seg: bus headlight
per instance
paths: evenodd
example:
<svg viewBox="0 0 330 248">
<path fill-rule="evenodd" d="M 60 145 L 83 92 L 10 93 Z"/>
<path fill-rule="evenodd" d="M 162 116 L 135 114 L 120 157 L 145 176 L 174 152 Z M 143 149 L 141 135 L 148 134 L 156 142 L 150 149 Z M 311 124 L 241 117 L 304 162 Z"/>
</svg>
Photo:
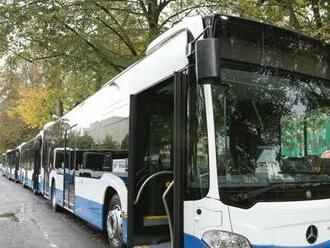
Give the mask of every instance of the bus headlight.
<svg viewBox="0 0 330 248">
<path fill-rule="evenodd" d="M 240 235 L 233 233 L 218 230 L 214 230 L 212 231 L 208 231 L 204 233 L 202 238 L 205 243 L 211 248 L 251 248 L 251 246 L 248 240 L 244 237 Z"/>
</svg>

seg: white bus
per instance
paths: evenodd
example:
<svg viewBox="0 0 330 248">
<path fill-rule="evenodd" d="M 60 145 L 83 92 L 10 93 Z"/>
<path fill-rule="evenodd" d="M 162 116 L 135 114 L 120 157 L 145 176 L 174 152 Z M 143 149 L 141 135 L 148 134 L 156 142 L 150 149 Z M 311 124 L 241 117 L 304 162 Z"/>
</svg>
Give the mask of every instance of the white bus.
<svg viewBox="0 0 330 248">
<path fill-rule="evenodd" d="M 322 114 L 322 119 L 330 118 L 330 88 L 329 47 L 326 43 L 269 25 L 235 17 L 216 15 L 189 18 L 161 35 L 150 44 L 146 52 L 146 56 L 109 82 L 99 91 L 55 122 L 47 125 L 43 130 L 42 161 L 40 181 L 43 186 L 42 193 L 50 199 L 54 210 L 60 207 L 68 210 L 97 228 L 106 231 L 112 248 L 141 246 L 160 247 L 257 247 L 330 247 L 330 168 L 328 159 L 317 154 L 330 150 L 330 136 L 325 135 L 321 145 L 309 137 L 318 124 L 309 117 Z M 310 120 L 300 127 L 291 127 L 286 120 Z"/>
</svg>

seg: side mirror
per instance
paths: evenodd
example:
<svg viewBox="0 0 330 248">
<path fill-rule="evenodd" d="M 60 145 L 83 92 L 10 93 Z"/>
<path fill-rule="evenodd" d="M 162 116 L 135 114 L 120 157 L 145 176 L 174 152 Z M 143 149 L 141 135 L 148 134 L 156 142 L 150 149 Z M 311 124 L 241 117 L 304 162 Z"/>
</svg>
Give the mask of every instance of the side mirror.
<svg viewBox="0 0 330 248">
<path fill-rule="evenodd" d="M 195 50 L 196 72 L 196 79 L 199 84 L 207 84 L 220 83 L 221 79 L 220 53 L 220 49 L 219 40 L 215 38 L 205 38 L 207 39 L 197 40 L 195 46 Z"/>
</svg>

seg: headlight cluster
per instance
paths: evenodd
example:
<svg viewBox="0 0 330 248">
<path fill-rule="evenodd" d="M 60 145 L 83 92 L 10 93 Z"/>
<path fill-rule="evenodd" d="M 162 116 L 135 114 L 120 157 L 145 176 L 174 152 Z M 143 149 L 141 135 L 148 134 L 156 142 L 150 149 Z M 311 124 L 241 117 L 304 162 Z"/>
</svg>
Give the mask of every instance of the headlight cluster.
<svg viewBox="0 0 330 248">
<path fill-rule="evenodd" d="M 217 230 L 215 230 L 211 231 L 205 232 L 202 238 L 205 243 L 211 248 L 251 248 L 251 246 L 248 240 L 244 237 L 240 235 L 233 233 Z"/>
</svg>

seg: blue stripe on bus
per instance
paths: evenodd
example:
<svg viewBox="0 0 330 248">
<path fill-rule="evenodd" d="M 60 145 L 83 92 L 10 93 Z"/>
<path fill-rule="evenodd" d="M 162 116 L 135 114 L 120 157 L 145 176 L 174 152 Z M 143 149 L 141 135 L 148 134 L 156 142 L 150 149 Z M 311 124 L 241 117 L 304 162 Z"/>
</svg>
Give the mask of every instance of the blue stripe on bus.
<svg viewBox="0 0 330 248">
<path fill-rule="evenodd" d="M 126 217 L 123 217 L 122 229 L 123 235 L 123 241 L 126 245 L 127 244 L 128 236 L 128 232 L 127 234 L 128 230 L 128 221 Z"/>
<path fill-rule="evenodd" d="M 38 183 L 38 187 L 37 191 L 38 193 L 42 193 L 43 191 L 43 181 L 42 181 Z"/>
<path fill-rule="evenodd" d="M 15 172 L 15 182 L 20 182 L 20 180 L 19 176 L 17 172 Z"/>
<path fill-rule="evenodd" d="M 330 246 L 330 240 L 319 244 L 314 245 L 302 246 L 287 246 L 269 245 L 252 245 L 253 248 L 329 248 Z M 196 237 L 193 236 L 188 234 L 184 234 L 184 247 L 187 248 L 207 248 L 208 246 L 201 240 Z"/>
<path fill-rule="evenodd" d="M 93 201 L 79 196 L 75 196 L 75 214 L 82 219 L 86 221 L 90 224 L 94 226 L 99 230 L 103 230 L 103 217 L 104 211 L 103 204 L 99 203 Z"/>
<path fill-rule="evenodd" d="M 56 202 L 59 206 L 63 207 L 63 190 L 61 190 L 56 188 L 55 192 Z"/>
<path fill-rule="evenodd" d="M 75 196 L 75 207 L 74 211 L 75 215 L 87 222 L 91 225 L 100 230 L 105 230 L 105 228 L 103 224 L 104 206 L 103 204 L 78 196 Z M 57 203 L 61 206 L 63 206 L 63 191 L 58 189 L 56 189 L 56 197 Z M 124 219 L 123 228 L 123 238 L 126 243 L 127 241 L 127 221 L 128 220 Z"/>
<path fill-rule="evenodd" d="M 103 230 L 103 204 L 101 204 L 85 198 L 77 196 L 75 196 L 75 207 L 74 211 L 75 215 L 84 220 L 95 227 L 100 230 Z M 63 190 L 57 189 L 56 187 L 56 201 L 59 206 L 63 207 Z"/>
<path fill-rule="evenodd" d="M 32 187 L 32 180 L 28 178 L 25 178 L 25 179 L 24 183 L 25 181 L 24 185 L 31 189 Z"/>
<path fill-rule="evenodd" d="M 184 234 L 184 247 L 187 248 L 207 248 L 208 246 L 201 240 L 194 236 L 188 234 Z"/>
</svg>

